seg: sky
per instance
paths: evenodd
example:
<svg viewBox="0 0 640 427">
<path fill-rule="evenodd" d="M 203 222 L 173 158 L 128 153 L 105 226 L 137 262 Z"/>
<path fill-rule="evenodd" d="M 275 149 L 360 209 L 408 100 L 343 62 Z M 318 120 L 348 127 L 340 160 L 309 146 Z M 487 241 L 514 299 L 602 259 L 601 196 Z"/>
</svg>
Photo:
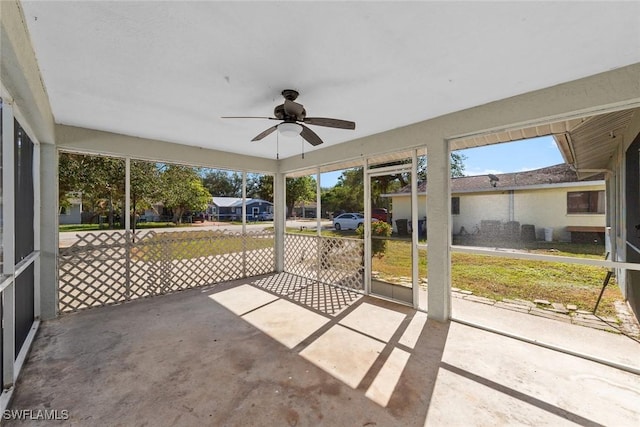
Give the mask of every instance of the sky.
<svg viewBox="0 0 640 427">
<path fill-rule="evenodd" d="M 470 176 L 528 171 L 565 162 L 552 136 L 541 137 L 514 142 L 487 146 L 457 151 L 467 157 L 463 162 L 465 166 L 465 175 Z M 321 174 L 321 187 L 326 188 L 334 187 L 342 171 L 336 171 Z"/>
</svg>

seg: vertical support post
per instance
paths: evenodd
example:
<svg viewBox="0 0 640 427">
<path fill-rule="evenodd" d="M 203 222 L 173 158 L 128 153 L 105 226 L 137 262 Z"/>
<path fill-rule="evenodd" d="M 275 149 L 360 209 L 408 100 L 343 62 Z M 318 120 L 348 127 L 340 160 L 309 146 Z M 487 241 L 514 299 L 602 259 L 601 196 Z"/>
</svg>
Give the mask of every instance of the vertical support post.
<svg viewBox="0 0 640 427">
<path fill-rule="evenodd" d="M 2 188 L 3 232 L 2 236 L 3 250 L 3 276 L 13 276 L 15 269 L 15 220 L 14 153 L 15 129 L 12 102 L 3 98 L 2 115 L 3 128 L 2 133 Z M 3 388 L 9 388 L 13 386 L 14 380 L 15 338 L 15 277 L 7 287 L 2 291 L 3 352 Z"/>
<path fill-rule="evenodd" d="M 131 164 L 131 159 L 127 156 L 125 159 L 125 233 L 128 234 L 131 228 L 131 207 L 130 198 L 131 200 L 130 189 L 131 184 L 130 180 Z"/>
<path fill-rule="evenodd" d="M 125 260 L 126 264 L 125 269 L 125 300 L 129 301 L 131 298 L 131 279 L 130 281 L 131 273 L 131 257 L 130 259 L 132 237 L 130 232 L 131 230 L 131 196 L 130 192 L 131 182 L 131 160 L 128 155 L 125 159 L 125 207 L 124 211 L 125 221 Z M 135 211 L 134 213 L 134 222 L 135 220 Z"/>
<path fill-rule="evenodd" d="M 58 240 L 59 236 L 58 227 L 58 153 L 55 145 L 43 143 L 40 146 L 40 192 L 41 196 L 40 215 L 40 222 L 41 226 L 40 239 L 40 319 L 45 320 L 56 318 L 58 311 Z"/>
<path fill-rule="evenodd" d="M 364 159 L 363 168 L 364 194 L 364 213 L 365 217 L 363 242 L 364 244 L 364 290 L 367 295 L 371 293 L 371 237 L 371 179 L 368 173 L 368 168 L 369 164 L 368 159 Z"/>
<path fill-rule="evenodd" d="M 284 271 L 284 253 L 285 249 L 284 245 L 284 241 L 286 226 L 286 176 L 282 173 L 276 173 L 274 177 L 274 183 L 273 187 L 274 191 L 274 221 L 275 243 L 275 262 L 276 272 L 280 273 Z"/>
<path fill-rule="evenodd" d="M 34 216 L 33 220 L 34 238 L 34 252 L 38 255 L 34 261 L 34 319 L 40 319 L 40 280 L 41 276 L 40 267 L 40 249 L 41 245 L 40 241 L 41 237 L 40 223 L 41 205 L 40 160 L 40 143 L 34 142 L 33 162 L 32 171 L 32 178 L 34 190 Z"/>
<path fill-rule="evenodd" d="M 246 196 L 247 174 L 245 170 L 242 173 L 242 249 L 242 257 L 243 277 L 247 277 L 247 273 L 246 250 L 247 252 L 246 241 L 247 238 L 246 233 L 246 214 L 247 210 L 246 201 Z"/>
<path fill-rule="evenodd" d="M 242 235 L 246 234 L 246 221 L 247 213 L 246 198 L 247 192 L 246 194 L 247 175 L 246 171 L 243 171 L 242 174 Z"/>
<path fill-rule="evenodd" d="M 317 235 L 321 237 L 321 214 L 322 210 L 321 201 L 321 174 L 320 169 L 318 166 L 316 176 L 316 208 L 317 230 Z"/>
<path fill-rule="evenodd" d="M 419 281 L 418 272 L 419 254 L 417 246 L 419 237 L 418 215 L 417 176 L 417 150 L 412 150 L 411 179 L 411 204 L 412 226 L 412 293 L 413 307 L 418 309 L 419 301 Z"/>
<path fill-rule="evenodd" d="M 447 139 L 428 144 L 427 163 L 428 200 L 427 207 L 427 233 L 429 241 L 429 256 L 428 265 L 429 277 L 428 300 L 428 315 L 431 319 L 444 322 L 451 318 L 450 247 L 451 234 L 450 203 L 450 156 Z"/>
<path fill-rule="evenodd" d="M 626 178 L 627 174 L 626 169 L 626 153 L 623 149 L 620 155 L 620 162 L 617 170 L 618 175 L 616 199 L 618 206 L 617 229 L 614 236 L 617 240 L 616 246 L 618 249 L 617 254 L 617 258 L 610 258 L 615 261 L 627 261 L 627 255 L 626 253 L 627 247 L 625 243 L 627 239 L 627 219 L 626 214 L 627 210 L 626 201 Z M 622 292 L 622 294 L 626 299 L 629 291 L 629 271 L 625 269 L 616 269 L 616 280 Z"/>
<path fill-rule="evenodd" d="M 323 247 L 324 243 L 321 236 L 321 178 L 320 169 L 318 166 L 316 174 L 316 224 L 317 254 L 317 280 L 320 284 L 322 277 L 321 279 L 322 268 L 321 261 L 324 254 L 323 253 L 324 248 Z M 304 206 L 303 211 L 304 213 Z"/>
</svg>

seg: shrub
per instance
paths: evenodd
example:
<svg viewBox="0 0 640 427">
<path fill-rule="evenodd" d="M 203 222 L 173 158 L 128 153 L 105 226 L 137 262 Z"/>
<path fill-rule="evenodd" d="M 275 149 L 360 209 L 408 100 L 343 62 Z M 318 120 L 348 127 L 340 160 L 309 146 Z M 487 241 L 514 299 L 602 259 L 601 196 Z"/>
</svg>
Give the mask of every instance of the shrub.
<svg viewBox="0 0 640 427">
<path fill-rule="evenodd" d="M 392 233 L 392 229 L 391 225 L 386 222 L 382 221 L 371 222 L 371 227 L 372 237 L 389 237 Z M 377 239 L 373 238 L 372 241 L 372 256 L 381 256 L 385 253 L 387 246 L 387 239 Z M 364 238 L 364 227 L 359 227 L 356 231 L 356 233 L 360 238 Z"/>
</svg>

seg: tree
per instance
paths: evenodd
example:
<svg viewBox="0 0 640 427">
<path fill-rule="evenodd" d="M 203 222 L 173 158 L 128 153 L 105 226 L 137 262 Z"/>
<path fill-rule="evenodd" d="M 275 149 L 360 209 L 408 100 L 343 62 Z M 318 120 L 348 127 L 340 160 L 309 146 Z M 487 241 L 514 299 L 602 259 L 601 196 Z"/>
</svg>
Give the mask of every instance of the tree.
<svg viewBox="0 0 640 427">
<path fill-rule="evenodd" d="M 242 175 L 237 172 L 231 172 L 220 170 L 210 170 L 203 176 L 203 184 L 210 194 L 217 197 L 242 197 Z"/>
<path fill-rule="evenodd" d="M 333 188 L 323 191 L 322 198 L 322 206 L 324 210 L 331 212 L 342 210 L 354 212 L 359 212 L 364 210 L 364 189 L 363 172 L 362 168 L 355 168 L 343 171 L 342 175 L 338 178 L 338 182 Z"/>
<path fill-rule="evenodd" d="M 93 214 L 92 218 L 99 215 L 107 215 L 110 228 L 113 228 L 116 213 L 124 211 L 125 179 L 125 163 L 124 159 L 76 154 L 61 153 L 59 157 L 59 203 L 61 207 L 69 205 L 68 198 L 71 193 L 78 192 L 82 194 L 83 206 Z M 155 163 L 132 160 L 131 165 L 131 185 L 130 189 L 133 212 L 142 207 L 147 207 L 160 199 L 160 186 L 158 169 Z"/>
<path fill-rule="evenodd" d="M 136 214 L 139 209 L 147 209 L 160 200 L 161 196 L 161 185 L 160 172 L 156 163 L 136 160 L 132 160 L 130 172 L 130 186 L 131 210 L 134 219 L 132 223 L 134 232 L 136 225 Z"/>
<path fill-rule="evenodd" d="M 207 207 L 211 197 L 209 191 L 203 186 L 197 170 L 191 167 L 176 165 L 167 165 L 164 169 L 161 175 L 162 189 L 162 198 L 165 206 L 173 211 L 173 222 L 179 223 L 183 214 L 188 211 L 204 211 Z"/>
<path fill-rule="evenodd" d="M 465 168 L 464 162 L 467 158 L 465 155 L 457 152 L 451 152 L 450 157 L 450 164 L 451 176 L 452 178 L 465 176 L 464 172 Z M 419 180 L 423 181 L 426 179 L 427 165 L 425 156 L 420 156 L 418 159 L 418 166 L 417 171 Z"/>
<path fill-rule="evenodd" d="M 273 203 L 273 176 L 269 175 L 249 174 L 247 180 L 247 188 L 246 192 L 248 197 L 253 198 L 259 198 Z"/>
<path fill-rule="evenodd" d="M 304 177 L 292 178 L 287 179 L 286 188 L 286 202 L 287 212 L 290 216 L 293 212 L 295 204 L 300 201 L 310 201 L 315 199 L 316 185 L 316 180 L 309 176 L 302 176 Z"/>
<path fill-rule="evenodd" d="M 465 168 L 464 161 L 468 158 L 463 154 L 457 153 L 452 151 L 451 156 L 451 177 L 460 177 L 465 176 L 464 172 Z"/>
<path fill-rule="evenodd" d="M 85 170 L 82 165 L 82 157 L 85 156 L 67 153 L 60 153 L 59 158 L 58 174 L 59 180 L 58 186 L 59 194 L 59 208 L 62 209 L 63 207 L 68 208 L 70 204 L 68 199 L 71 193 L 82 191 L 82 184 L 85 180 L 83 178 Z"/>
<path fill-rule="evenodd" d="M 68 197 L 70 192 L 81 192 L 84 206 L 89 208 L 95 215 L 107 215 L 110 229 L 114 227 L 114 217 L 124 204 L 125 170 L 125 164 L 123 159 L 108 157 L 61 153 L 59 160 L 59 200 L 62 206 L 68 205 Z"/>
</svg>

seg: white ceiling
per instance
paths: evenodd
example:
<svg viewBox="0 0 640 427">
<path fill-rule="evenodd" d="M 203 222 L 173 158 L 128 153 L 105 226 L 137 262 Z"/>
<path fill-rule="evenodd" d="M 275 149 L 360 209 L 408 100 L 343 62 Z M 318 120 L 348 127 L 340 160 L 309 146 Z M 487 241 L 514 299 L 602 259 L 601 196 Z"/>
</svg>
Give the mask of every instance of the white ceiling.
<svg viewBox="0 0 640 427">
<path fill-rule="evenodd" d="M 514 2 L 176 2 L 23 1 L 23 9 L 56 121 L 60 123 L 269 158 L 276 156 L 276 132 L 257 143 L 249 140 L 275 123 L 268 120 L 221 120 L 226 115 L 272 116 L 274 106 L 283 102 L 279 92 L 287 87 L 298 90 L 308 116 L 333 117 L 357 122 L 355 131 L 313 127 L 328 146 L 481 104 L 640 62 L 640 2 Z M 301 144 L 298 139 L 279 139 L 280 158 L 300 154 Z"/>
</svg>

